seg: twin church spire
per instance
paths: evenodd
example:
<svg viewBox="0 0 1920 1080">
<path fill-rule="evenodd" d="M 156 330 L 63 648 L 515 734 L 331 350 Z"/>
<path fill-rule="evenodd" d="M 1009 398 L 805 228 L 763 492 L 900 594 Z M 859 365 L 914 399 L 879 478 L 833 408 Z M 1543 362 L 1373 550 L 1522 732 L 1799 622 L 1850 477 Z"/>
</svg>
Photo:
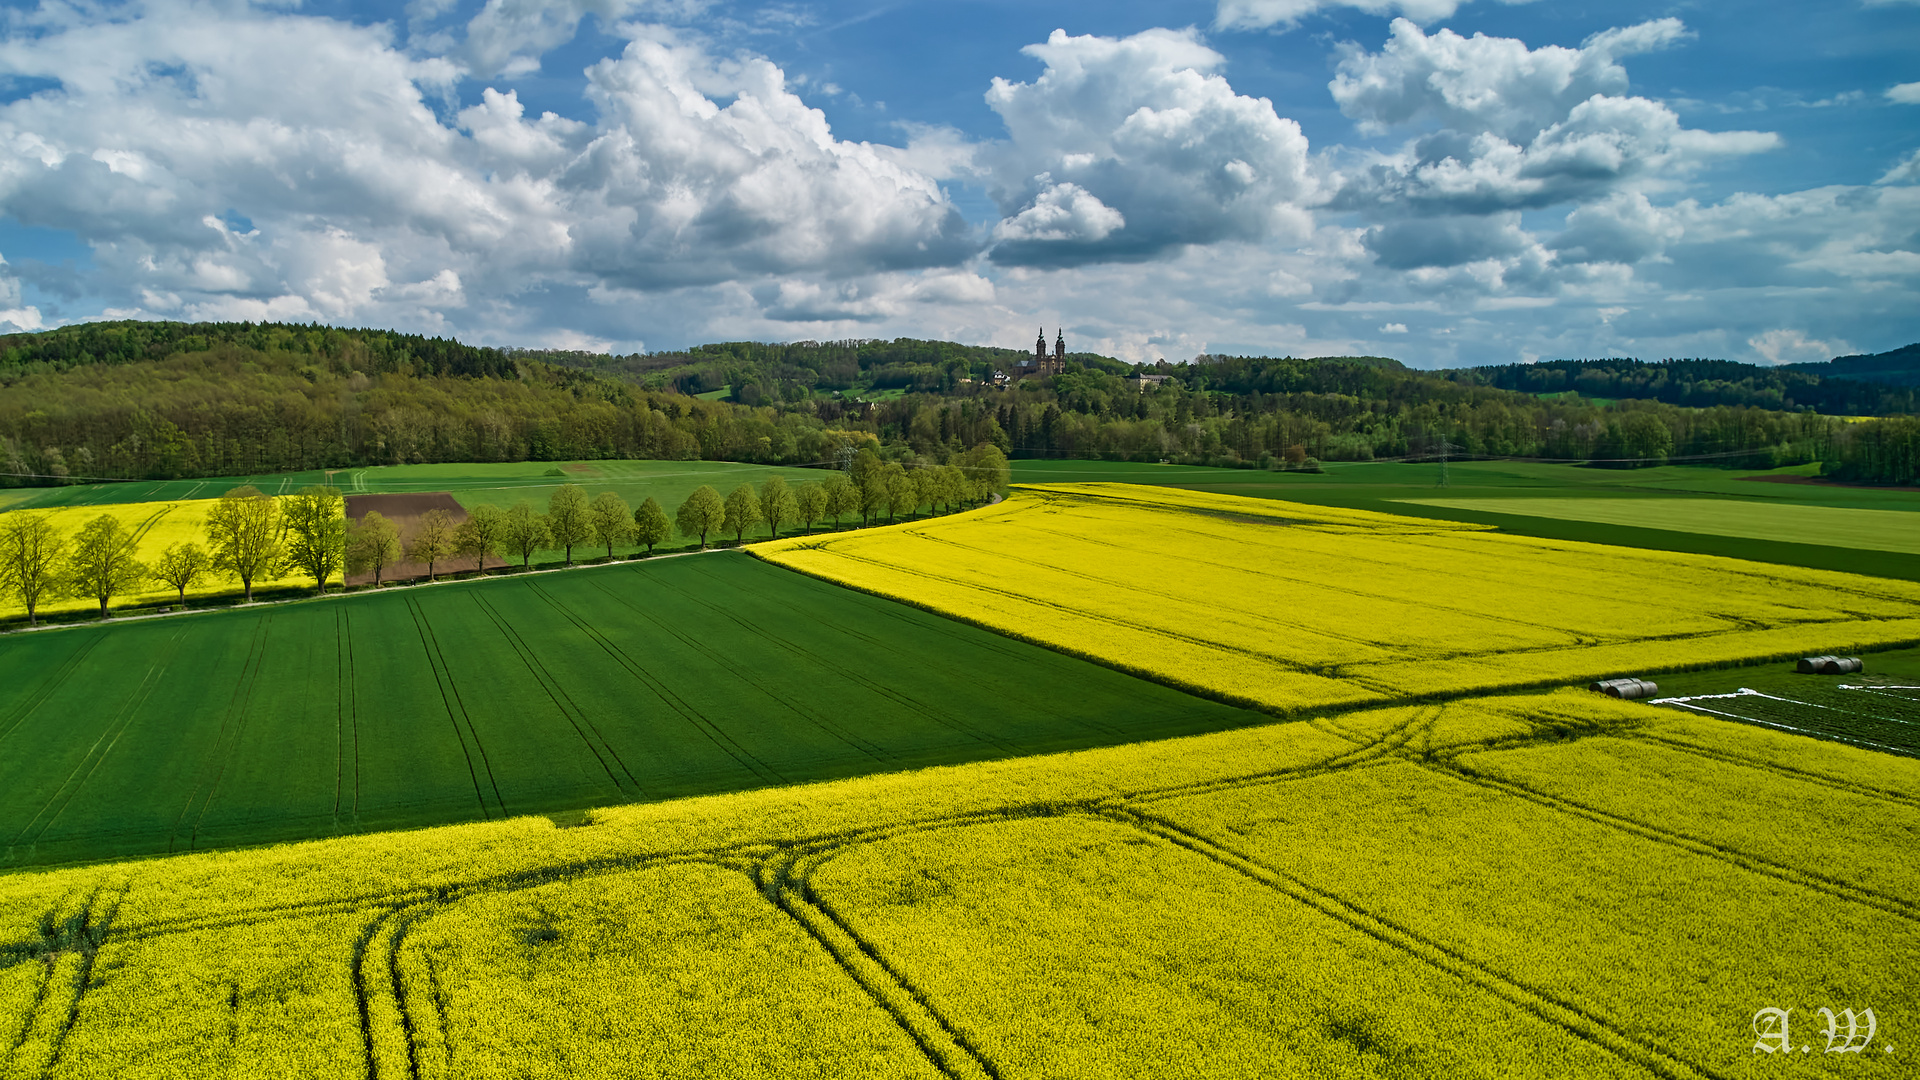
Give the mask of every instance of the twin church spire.
<svg viewBox="0 0 1920 1080">
<path fill-rule="evenodd" d="M 1035 363 L 1044 365 L 1048 360 L 1047 344 L 1044 334 L 1044 328 L 1041 328 L 1036 344 L 1035 355 Z M 1058 365 L 1064 365 L 1065 355 L 1064 335 L 1063 330 L 1059 330 L 1053 348 L 1052 361 Z"/>
</svg>

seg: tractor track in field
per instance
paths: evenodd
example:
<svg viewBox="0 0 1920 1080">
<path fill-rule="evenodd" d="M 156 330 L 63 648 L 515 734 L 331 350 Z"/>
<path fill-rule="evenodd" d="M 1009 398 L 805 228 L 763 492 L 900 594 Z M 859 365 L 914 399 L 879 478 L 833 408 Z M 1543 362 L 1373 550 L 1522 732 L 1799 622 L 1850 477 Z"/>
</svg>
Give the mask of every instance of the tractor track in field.
<svg viewBox="0 0 1920 1080">
<path fill-rule="evenodd" d="M 492 820 L 492 811 L 488 806 L 479 775 L 480 769 L 474 764 L 474 754 L 478 741 L 477 735 L 472 735 L 470 719 L 467 725 L 469 731 L 463 732 L 461 722 L 465 715 L 464 703 L 456 715 L 455 704 L 458 699 L 457 692 L 450 692 L 451 674 L 443 670 L 445 666 L 444 657 L 439 656 L 437 644 L 431 640 L 424 616 L 414 597 L 406 597 L 406 606 L 418 633 L 424 655 L 433 674 L 448 718 L 463 752 L 469 771 L 477 801 L 485 820 Z M 504 816 L 504 804 L 500 801 L 496 783 L 494 784 L 495 798 Z M 490 767 L 486 768 L 489 783 L 494 783 Z M 469 735 L 476 746 L 469 746 Z M 487 764 L 482 753 L 482 765 Z"/>
<path fill-rule="evenodd" d="M 880 765 L 894 764 L 893 759 L 881 748 L 843 731 L 815 711 L 803 708 L 787 699 L 788 695 L 766 688 L 752 673 L 729 659 L 723 651 L 711 648 L 694 637 L 674 627 L 597 582 L 590 582 L 594 588 L 650 623 L 663 635 L 677 641 L 690 652 L 705 658 L 708 662 L 730 674 L 743 685 L 751 687 L 777 706 L 786 710 L 841 744 L 858 752 Z M 713 610 L 705 602 L 696 600 L 697 605 Z"/>
<path fill-rule="evenodd" d="M 637 780 L 613 748 L 585 717 L 560 683 L 535 656 L 520 635 L 489 601 L 475 590 L 466 594 L 495 626 L 501 636 L 520 659 L 528 672 L 572 728 L 575 735 L 592 755 L 616 791 L 624 795 L 629 790 L 644 799 L 644 794 Z M 624 784 L 614 768 L 625 774 L 628 782 Z M 588 737 L 587 729 L 593 729 L 593 738 Z"/>
<path fill-rule="evenodd" d="M 886 698 L 943 728 L 1005 751 L 1015 750 L 1010 745 L 979 731 L 919 700 L 860 675 L 792 641 L 785 640 L 679 586 L 662 582 L 664 587 L 671 589 L 691 603 L 701 607 L 772 647 L 804 660 L 816 670 L 844 680 L 859 688 Z M 844 741 L 861 749 L 883 764 L 898 765 L 901 759 L 884 747 L 842 729 L 825 716 L 815 717 L 815 723 Z"/>
<path fill-rule="evenodd" d="M 529 583 L 533 592 L 576 628 L 653 694 L 661 704 L 678 715 L 749 773 L 763 781 L 781 783 L 786 782 L 772 767 L 742 746 L 702 712 L 661 681 L 657 679 L 602 632 L 577 616 L 550 594 L 540 583 Z"/>
<path fill-rule="evenodd" d="M 337 704 L 337 728 L 336 793 L 334 817 L 337 827 L 344 796 L 341 774 L 346 766 L 346 757 L 341 739 L 350 733 L 352 744 L 353 791 L 350 818 L 357 820 L 359 810 L 361 773 L 357 669 L 355 663 L 350 609 L 344 606 L 339 610 L 338 637 L 338 662 L 340 666 L 341 687 Z"/>
<path fill-rule="evenodd" d="M 1542 792 L 1511 780 L 1480 773 L 1454 762 L 1410 761 L 1435 774 L 1534 804 L 1563 815 L 1580 818 L 1612 830 L 1736 866 L 1745 871 L 1890 914 L 1911 922 L 1920 922 L 1920 903 L 1778 861 L 1566 798 Z"/>
<path fill-rule="evenodd" d="M 1533 631 L 1563 635 L 1569 639 L 1543 648 L 1575 647 L 1592 642 L 1583 634 L 1556 627 L 1546 627 L 1514 617 L 1497 615 L 1426 601 L 1417 604 L 1422 608 L 1449 613 L 1459 617 L 1520 626 Z M 1046 570 L 1108 589 L 1118 589 L 1137 595 L 1140 608 L 1151 610 L 1165 605 L 1165 596 L 1149 588 L 1113 578 L 1048 564 Z M 1406 598 L 1352 587 L 1290 577 L 1286 579 L 1292 585 L 1381 604 L 1412 606 L 1415 602 Z M 1327 628 L 1272 620 L 1276 625 L 1294 632 L 1328 638 L 1354 647 L 1399 652 L 1405 647 Z M 1137 549 L 1095 537 L 1063 533 L 1034 524 L 1034 529 L 1078 543 L 1104 548 L 1120 553 L 1113 562 L 1138 554 Z M 1249 567 L 1195 557 L 1178 560 L 1188 566 L 1204 566 L 1251 578 L 1269 577 Z M 916 532 L 916 537 L 929 542 L 948 545 L 977 557 L 1000 557 L 998 552 L 973 544 Z M 1422 655 L 1422 659 L 1445 659 L 1484 655 L 1484 651 L 1449 654 Z M 1381 563 L 1358 556 L 1351 556 L 1348 563 Z M 1351 565 L 1346 574 L 1353 576 Z"/>
<path fill-rule="evenodd" d="M 38 1073 L 49 1077 L 60 1060 L 73 1027 L 77 1024 L 83 1000 L 91 985 L 97 953 L 106 942 L 114 917 L 127 892 L 123 889 L 110 895 L 110 903 L 102 904 L 102 889 L 95 887 L 74 915 L 64 920 L 58 918 L 57 909 L 43 917 L 38 954 L 21 962 L 39 963 L 44 970 L 33 1003 L 24 1011 L 21 1027 L 3 1058 L 15 1065 L 14 1072 L 25 1075 L 17 1059 L 37 1028 L 49 1027 L 47 1056 Z M 79 961 L 64 1002 L 60 1000 L 53 983 L 59 956 L 78 953 Z M 46 1015 L 48 1009 L 60 1009 L 64 1004 L 64 1013 L 55 1024 Z"/>
<path fill-rule="evenodd" d="M 1374 940 L 1394 948 L 1435 969 L 1451 974 L 1630 1064 L 1674 1080 L 1697 1076 L 1720 1080 L 1722 1074 L 1680 1058 L 1579 1004 L 1504 974 L 1435 939 L 1386 918 L 1328 890 L 1324 890 L 1219 841 L 1160 816 L 1136 810 L 1116 800 L 1100 815 L 1188 850 L 1302 904 Z"/>
<path fill-rule="evenodd" d="M 846 665 L 826 658 L 797 642 L 784 640 L 765 631 L 739 616 L 702 600 L 678 586 L 667 585 L 753 634 L 865 690 L 890 699 L 938 725 L 1004 751 L 1018 753 L 1022 750 L 968 724 L 963 720 L 894 688 L 855 672 Z M 862 633 L 848 623 L 834 625 L 834 631 L 856 639 L 872 650 L 874 656 L 891 655 L 893 644 L 873 635 Z M 1082 727 L 1105 736 L 1120 738 L 1126 734 L 1083 717 L 1071 717 L 1066 713 L 1047 710 L 1055 718 L 1068 718 Z M 920 613 L 921 609 L 890 602 L 880 609 L 923 631 L 928 624 L 913 622 L 906 613 Z M 996 633 L 992 639 L 996 644 L 992 651 L 1015 660 L 1028 659 L 1018 651 L 1001 647 L 996 643 L 1009 640 Z M 789 601 L 779 601 L 781 607 L 809 618 L 818 618 L 818 611 L 808 611 Z M 687 572 L 718 582 L 707 569 L 696 565 Z M 935 615 L 948 628 L 954 621 Z M 958 635 L 947 632 L 942 635 L 961 640 Z"/>
<path fill-rule="evenodd" d="M 268 611 L 261 617 L 240 678 L 225 714 L 210 757 L 213 773 L 210 780 L 198 781 L 189 793 L 186 806 L 169 839 L 169 851 L 173 850 L 174 839 L 204 784 L 206 795 L 194 820 L 187 844 L 188 851 L 195 848 L 201 828 L 217 794 L 228 767 L 237 752 L 250 712 L 254 689 L 258 683 L 269 645 L 274 612 Z"/>
<path fill-rule="evenodd" d="M 121 737 L 157 686 L 159 676 L 170 662 L 180 636 L 177 632 L 167 640 L 167 647 L 161 656 L 151 664 L 135 692 L 123 702 L 119 710 L 61 785 L 8 846 L 16 847 L 24 842 L 36 843 L 65 811 L 75 797 L 109 756 Z"/>
<path fill-rule="evenodd" d="M 6 739 L 51 697 L 95 648 L 106 638 L 104 634 L 89 635 L 86 643 L 76 650 L 23 701 L 17 705 L 7 717 L 0 721 L 0 743 Z"/>
<path fill-rule="evenodd" d="M 1630 733 L 1621 733 L 1620 737 L 1651 744 L 1721 762 L 1765 771 L 1784 778 L 1819 785 L 1887 803 L 1920 809 L 1920 798 L 1907 793 L 1878 787 L 1829 775 L 1796 768 L 1761 758 L 1751 757 L 1659 735 L 1649 731 L 1637 731 Z"/>
</svg>

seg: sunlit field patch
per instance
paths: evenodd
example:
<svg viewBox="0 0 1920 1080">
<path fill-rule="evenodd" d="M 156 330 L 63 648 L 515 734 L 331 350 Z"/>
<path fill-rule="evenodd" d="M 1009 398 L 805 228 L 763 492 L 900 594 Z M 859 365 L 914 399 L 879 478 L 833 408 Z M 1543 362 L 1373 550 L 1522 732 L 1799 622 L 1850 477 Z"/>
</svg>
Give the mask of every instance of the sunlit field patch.
<svg viewBox="0 0 1920 1080">
<path fill-rule="evenodd" d="M 968 514 L 845 535 L 797 538 L 756 545 L 755 554 L 781 565 L 964 619 L 1163 681 L 1280 713 L 1376 701 L 1562 684 L 1626 673 L 1657 673 L 1817 650 L 1864 648 L 1920 639 L 1920 585 L 1712 557 L 1506 535 L 1485 527 L 1165 488 L 1087 484 L 1023 488 L 1003 504 Z"/>
</svg>

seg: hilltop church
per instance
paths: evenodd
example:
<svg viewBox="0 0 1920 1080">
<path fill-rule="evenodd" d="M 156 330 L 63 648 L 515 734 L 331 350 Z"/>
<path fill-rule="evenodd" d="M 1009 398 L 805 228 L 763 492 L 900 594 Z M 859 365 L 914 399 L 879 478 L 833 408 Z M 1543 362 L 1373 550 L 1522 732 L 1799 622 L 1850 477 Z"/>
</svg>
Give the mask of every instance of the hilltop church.
<svg viewBox="0 0 1920 1080">
<path fill-rule="evenodd" d="M 1059 331 L 1050 357 L 1043 328 L 1039 332 L 1033 357 L 1018 362 L 1012 375 L 1016 380 L 1035 375 L 1052 375 L 1064 373 L 1066 356 L 1063 330 Z"/>
</svg>

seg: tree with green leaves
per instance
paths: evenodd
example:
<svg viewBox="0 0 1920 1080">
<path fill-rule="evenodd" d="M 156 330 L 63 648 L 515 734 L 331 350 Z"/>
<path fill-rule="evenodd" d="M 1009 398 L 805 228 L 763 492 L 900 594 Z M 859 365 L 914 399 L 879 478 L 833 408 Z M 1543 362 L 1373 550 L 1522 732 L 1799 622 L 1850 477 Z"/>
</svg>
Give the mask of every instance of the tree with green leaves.
<svg viewBox="0 0 1920 1080">
<path fill-rule="evenodd" d="M 888 512 L 890 522 L 898 521 L 903 516 L 911 516 L 919 501 L 919 491 L 913 479 L 898 462 L 890 462 L 881 474 L 884 504 Z"/>
<path fill-rule="evenodd" d="M 781 525 L 794 520 L 798 516 L 799 510 L 794 494 L 782 476 L 774 476 L 765 481 L 761 486 L 758 496 L 758 506 L 761 519 L 769 528 L 771 537 L 777 538 Z"/>
<path fill-rule="evenodd" d="M 570 483 L 559 486 L 551 496 L 546 517 L 551 536 L 552 546 L 564 549 L 566 564 L 571 565 L 571 552 L 574 547 L 585 543 L 592 535 L 591 518 L 588 501 L 583 488 L 579 485 Z"/>
<path fill-rule="evenodd" d="M 551 535 L 546 518 L 538 513 L 530 501 L 522 499 L 505 513 L 502 534 L 504 549 L 509 553 L 522 558 L 523 568 L 529 568 L 532 555 L 551 546 Z"/>
<path fill-rule="evenodd" d="M 963 453 L 960 457 L 959 465 L 966 474 L 970 483 L 977 484 L 978 501 L 985 501 L 993 493 L 1005 494 L 1011 481 L 1011 472 L 1008 460 L 998 447 L 990 443 L 981 443 Z"/>
<path fill-rule="evenodd" d="M 497 555 L 503 541 L 506 515 L 492 504 L 478 504 L 470 509 L 467 518 L 455 529 L 455 546 L 457 554 L 474 557 L 476 561 L 476 571 L 484 571 L 486 558 Z"/>
<path fill-rule="evenodd" d="M 885 508 L 889 500 L 889 486 L 887 473 L 884 467 L 868 471 L 858 484 L 858 506 L 863 526 L 871 524 Z"/>
<path fill-rule="evenodd" d="M 692 492 L 676 513 L 676 524 L 679 532 L 685 536 L 699 538 L 700 549 L 705 550 L 708 534 L 721 529 L 727 520 L 727 504 L 711 485 L 703 485 Z"/>
<path fill-rule="evenodd" d="M 724 503 L 723 529 L 736 532 L 736 543 L 743 542 L 745 531 L 761 521 L 758 499 L 751 485 L 743 483 L 730 492 Z"/>
<path fill-rule="evenodd" d="M 242 582 L 246 601 L 251 603 L 253 582 L 257 579 L 271 576 L 281 564 L 285 552 L 283 540 L 285 530 L 279 503 L 249 484 L 227 491 L 210 510 L 206 526 L 215 569 Z"/>
<path fill-rule="evenodd" d="M 37 607 L 40 601 L 57 587 L 66 541 L 44 515 L 16 511 L 0 517 L 0 595 L 15 595 L 26 608 L 30 625 L 37 625 Z"/>
<path fill-rule="evenodd" d="M 177 589 L 181 606 L 185 605 L 185 591 L 208 575 L 212 568 L 210 554 L 198 544 L 189 541 L 173 545 L 164 550 L 152 567 L 152 577 Z"/>
<path fill-rule="evenodd" d="M 617 493 L 609 491 L 602 493 L 593 500 L 588 510 L 588 521 L 590 530 L 594 538 L 605 547 L 609 560 L 612 556 L 615 545 L 624 545 L 629 542 L 633 529 L 631 511 L 628 505 Z"/>
<path fill-rule="evenodd" d="M 346 522 L 344 500 L 337 488 L 330 486 L 308 486 L 283 500 L 281 510 L 285 526 L 286 561 L 315 579 L 317 592 L 324 593 L 327 579 L 344 565 Z"/>
<path fill-rule="evenodd" d="M 668 539 L 674 526 L 656 499 L 649 496 L 634 513 L 633 536 L 636 542 L 645 546 L 650 555 L 656 545 Z"/>
<path fill-rule="evenodd" d="M 860 505 L 859 493 L 845 473 L 837 472 L 828 475 L 821 485 L 827 498 L 824 514 L 832 518 L 836 529 L 840 527 L 843 517 L 859 509 Z"/>
<path fill-rule="evenodd" d="M 137 537 L 115 516 L 103 513 L 90 521 L 75 534 L 63 569 L 62 582 L 66 596 L 98 600 L 102 620 L 108 617 L 108 607 L 112 597 L 132 591 L 149 578 L 148 568 L 137 559 Z"/>
<path fill-rule="evenodd" d="M 435 566 L 457 552 L 456 529 L 448 511 L 442 508 L 432 508 L 423 514 L 414 536 L 407 546 L 407 554 L 410 561 L 428 564 L 430 581 L 436 580 Z"/>
<path fill-rule="evenodd" d="M 380 583 L 382 569 L 402 558 L 403 551 L 397 526 L 389 519 L 375 511 L 369 510 L 356 522 L 349 523 L 345 559 L 347 573 L 356 574 L 371 571 L 376 588 Z"/>
<path fill-rule="evenodd" d="M 828 503 L 828 495 L 824 485 L 816 481 L 799 485 L 795 489 L 796 518 L 805 528 L 810 529 L 825 516 Z"/>
</svg>

